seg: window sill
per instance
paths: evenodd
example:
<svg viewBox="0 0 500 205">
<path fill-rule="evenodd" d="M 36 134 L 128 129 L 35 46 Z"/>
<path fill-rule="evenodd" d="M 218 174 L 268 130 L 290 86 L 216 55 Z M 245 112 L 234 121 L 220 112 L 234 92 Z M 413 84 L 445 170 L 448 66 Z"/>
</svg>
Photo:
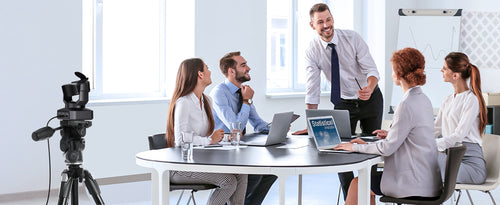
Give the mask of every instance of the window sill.
<svg viewBox="0 0 500 205">
<path fill-rule="evenodd" d="M 168 103 L 170 102 L 170 98 L 162 97 L 164 98 L 142 98 L 116 99 L 96 100 L 92 100 L 86 105 L 89 106 L 101 106 L 120 105 L 128 105 L 139 104 L 160 103 Z"/>
<path fill-rule="evenodd" d="M 278 92 L 276 93 L 266 93 L 266 98 L 272 99 L 276 99 L 293 98 L 305 98 L 306 94 L 305 92 Z M 330 96 L 330 92 L 322 92 L 320 95 L 321 97 Z"/>
</svg>

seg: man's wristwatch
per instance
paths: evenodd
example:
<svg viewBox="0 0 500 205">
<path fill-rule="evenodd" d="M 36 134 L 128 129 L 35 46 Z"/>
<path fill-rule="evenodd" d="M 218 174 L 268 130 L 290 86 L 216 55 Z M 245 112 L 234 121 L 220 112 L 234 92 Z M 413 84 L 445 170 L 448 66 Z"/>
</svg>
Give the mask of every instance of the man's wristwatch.
<svg viewBox="0 0 500 205">
<path fill-rule="evenodd" d="M 250 106 L 253 102 L 253 100 L 251 99 L 244 99 L 243 102 L 245 102 L 249 104 Z"/>
</svg>

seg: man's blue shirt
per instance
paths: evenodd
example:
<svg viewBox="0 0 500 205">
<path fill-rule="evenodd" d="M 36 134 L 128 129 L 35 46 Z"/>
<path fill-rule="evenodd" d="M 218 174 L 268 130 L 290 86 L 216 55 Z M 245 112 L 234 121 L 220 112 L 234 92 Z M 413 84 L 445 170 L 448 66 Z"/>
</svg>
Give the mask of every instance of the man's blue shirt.
<svg viewBox="0 0 500 205">
<path fill-rule="evenodd" d="M 243 103 L 239 112 L 238 113 L 239 95 L 236 91 L 240 88 L 231 83 L 227 78 L 225 81 L 219 84 L 211 90 L 210 95 L 213 100 L 213 112 L 215 123 L 215 129 L 224 129 L 225 134 L 230 132 L 229 128 L 230 122 L 241 122 L 242 129 L 246 127 L 248 120 L 254 128 L 254 132 L 268 132 L 269 130 L 268 123 L 260 118 L 258 114 L 254 105 L 250 105 Z"/>
</svg>

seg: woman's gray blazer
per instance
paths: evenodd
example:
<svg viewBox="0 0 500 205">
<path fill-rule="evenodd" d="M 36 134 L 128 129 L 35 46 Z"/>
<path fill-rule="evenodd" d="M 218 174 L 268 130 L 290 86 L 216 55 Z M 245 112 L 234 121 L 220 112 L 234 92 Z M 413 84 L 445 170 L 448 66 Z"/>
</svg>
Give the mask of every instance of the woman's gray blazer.
<svg viewBox="0 0 500 205">
<path fill-rule="evenodd" d="M 437 159 L 438 154 L 436 142 L 434 136 L 433 108 L 431 103 L 427 96 L 423 93 L 420 86 L 416 86 L 407 91 L 397 108 L 393 117 L 392 125 L 386 138 L 370 144 L 355 144 L 353 147 L 354 151 L 373 154 L 378 154 L 384 156 L 384 169 L 381 181 L 381 192 L 386 195 L 399 198 L 413 196 L 431 197 L 439 195 L 442 185 L 440 171 Z"/>
</svg>

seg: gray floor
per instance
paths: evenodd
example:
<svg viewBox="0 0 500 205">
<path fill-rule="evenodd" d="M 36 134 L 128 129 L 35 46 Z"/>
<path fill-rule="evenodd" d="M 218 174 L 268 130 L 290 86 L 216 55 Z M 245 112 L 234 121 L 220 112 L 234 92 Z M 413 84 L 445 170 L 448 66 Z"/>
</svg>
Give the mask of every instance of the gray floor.
<svg viewBox="0 0 500 205">
<path fill-rule="evenodd" d="M 135 182 L 100 186 L 101 191 L 101 195 L 107 205 L 147 205 L 151 204 L 151 185 L 149 181 L 143 181 L 141 182 Z M 336 174 L 320 174 L 316 175 L 305 175 L 303 178 L 303 204 L 307 205 L 312 204 L 336 204 L 339 184 L 338 179 Z M 286 204 L 297 204 L 297 177 L 291 177 L 287 180 L 286 195 Z M 14 204 L 21 205 L 45 204 L 46 200 L 46 196 L 31 198 L 27 196 L 19 200 L 14 200 L 8 201 L 0 199 L 0 205 Z M 275 183 L 271 189 L 263 204 L 268 205 L 274 205 L 279 204 L 278 183 Z M 474 200 L 474 204 L 482 205 L 493 204 L 488 195 L 481 192 L 471 191 L 471 194 Z M 194 194 L 198 204 L 205 204 L 207 198 L 210 192 L 208 191 L 201 191 Z M 81 190 L 79 204 L 84 205 L 96 204 L 92 200 L 87 197 L 83 188 Z M 181 191 L 175 191 L 171 193 L 171 204 L 175 204 Z M 492 193 L 496 201 L 500 203 L 500 189 L 496 188 Z M 470 204 L 464 191 L 459 204 Z M 57 193 L 53 193 L 48 204 L 57 204 Z M 186 204 L 187 196 L 184 199 L 180 204 Z M 446 204 L 455 204 L 450 199 Z M 342 198 L 340 204 L 343 204 Z M 379 202 L 376 204 L 383 204 Z"/>
</svg>

